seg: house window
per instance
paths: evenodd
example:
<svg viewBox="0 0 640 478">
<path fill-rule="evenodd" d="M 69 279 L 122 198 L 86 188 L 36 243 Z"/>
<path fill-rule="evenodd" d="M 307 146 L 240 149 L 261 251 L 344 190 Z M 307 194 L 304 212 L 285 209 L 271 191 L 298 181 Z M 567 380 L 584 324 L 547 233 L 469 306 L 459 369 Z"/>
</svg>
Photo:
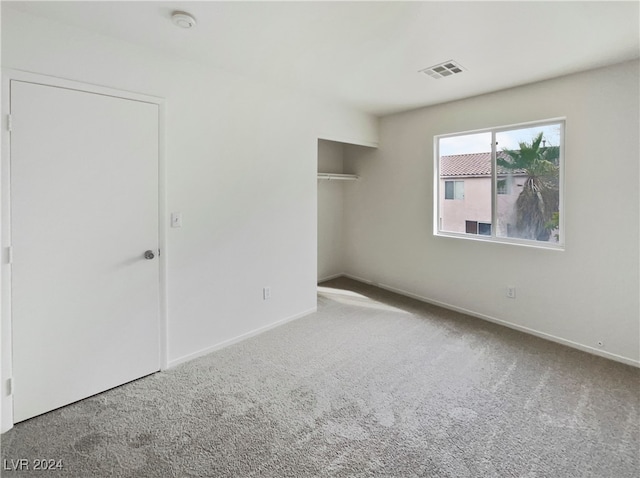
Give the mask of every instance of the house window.
<svg viewBox="0 0 640 478">
<path fill-rule="evenodd" d="M 464 199 L 464 181 L 445 181 L 445 199 L 456 200 L 460 200 Z"/>
<path fill-rule="evenodd" d="M 478 230 L 478 222 L 476 221 L 467 221 L 469 220 L 465 221 L 465 232 L 468 234 L 477 234 Z"/>
<path fill-rule="evenodd" d="M 478 234 L 490 236 L 491 234 L 491 224 L 489 223 L 479 223 L 478 226 Z"/>
<path fill-rule="evenodd" d="M 471 221 L 467 220 L 465 223 L 465 233 L 470 234 L 491 235 L 491 224 L 489 223 L 475 221 Z"/>
<path fill-rule="evenodd" d="M 550 120 L 541 122 L 495 128 L 472 132 L 441 135 L 434 138 L 436 155 L 435 166 L 436 172 L 434 234 L 463 238 L 473 234 L 487 240 L 555 248 L 563 248 L 563 158 L 564 120 Z M 464 201 L 448 201 L 452 199 L 464 199 Z"/>
</svg>

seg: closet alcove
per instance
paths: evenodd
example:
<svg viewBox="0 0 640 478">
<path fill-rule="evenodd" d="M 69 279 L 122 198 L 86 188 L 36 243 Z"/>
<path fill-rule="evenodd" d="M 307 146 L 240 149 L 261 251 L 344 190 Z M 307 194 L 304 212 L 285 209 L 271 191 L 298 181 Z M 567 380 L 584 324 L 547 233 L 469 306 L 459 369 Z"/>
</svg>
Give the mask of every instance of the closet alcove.
<svg viewBox="0 0 640 478">
<path fill-rule="evenodd" d="M 317 278 L 320 282 L 345 274 L 346 227 L 345 223 L 350 196 L 357 193 L 358 183 L 366 179 L 358 174 L 358 163 L 364 150 L 372 152 L 375 148 L 323 139 L 319 139 L 317 152 L 318 164 L 318 179 L 317 183 L 318 203 L 318 228 Z"/>
</svg>

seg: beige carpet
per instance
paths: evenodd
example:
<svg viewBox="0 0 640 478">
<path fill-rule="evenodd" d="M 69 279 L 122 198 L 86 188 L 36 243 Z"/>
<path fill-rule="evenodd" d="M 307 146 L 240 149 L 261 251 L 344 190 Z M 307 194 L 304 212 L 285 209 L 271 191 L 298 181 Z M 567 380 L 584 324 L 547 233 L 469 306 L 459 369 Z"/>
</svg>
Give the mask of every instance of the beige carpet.
<svg viewBox="0 0 640 478">
<path fill-rule="evenodd" d="M 4 471 L 2 476 L 117 477 L 297 477 L 581 477 L 638 477 L 640 437 L 640 370 L 455 313 L 434 307 L 346 279 L 339 279 L 322 284 L 319 290 L 318 312 L 223 350 L 22 423 L 2 436 L 2 459 L 7 460 L 48 458 L 62 461 L 64 469 L 50 472 Z"/>
</svg>

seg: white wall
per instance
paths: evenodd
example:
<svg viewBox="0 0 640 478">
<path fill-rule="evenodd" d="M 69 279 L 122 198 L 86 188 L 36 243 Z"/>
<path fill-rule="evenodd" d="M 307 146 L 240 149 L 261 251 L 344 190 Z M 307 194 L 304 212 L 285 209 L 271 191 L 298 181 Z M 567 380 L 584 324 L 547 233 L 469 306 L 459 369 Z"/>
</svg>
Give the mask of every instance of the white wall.
<svg viewBox="0 0 640 478">
<path fill-rule="evenodd" d="M 639 67 L 636 61 L 602 69 L 382 118 L 380 124 L 380 146 L 378 150 L 346 148 L 344 160 L 355 163 L 356 173 L 364 177 L 345 193 L 346 272 L 351 275 L 525 329 L 623 361 L 638 363 L 640 357 L 639 268 Z M 566 116 L 565 181 L 566 248 L 564 252 L 433 236 L 433 135 Z M 517 286 L 517 299 L 505 299 L 505 286 Z M 604 341 L 604 349 L 597 348 L 598 340 Z"/>
<path fill-rule="evenodd" d="M 180 211 L 183 215 L 183 228 L 168 230 L 167 244 L 168 270 L 168 360 L 171 365 L 254 330 L 313 310 L 316 306 L 317 254 L 317 141 L 319 137 L 367 144 L 377 142 L 377 119 L 337 104 L 273 87 L 127 43 L 11 10 L 4 4 L 2 10 L 2 66 L 166 98 L 166 187 L 168 211 Z M 262 286 L 271 286 L 273 296 L 268 302 L 262 299 Z"/>
</svg>

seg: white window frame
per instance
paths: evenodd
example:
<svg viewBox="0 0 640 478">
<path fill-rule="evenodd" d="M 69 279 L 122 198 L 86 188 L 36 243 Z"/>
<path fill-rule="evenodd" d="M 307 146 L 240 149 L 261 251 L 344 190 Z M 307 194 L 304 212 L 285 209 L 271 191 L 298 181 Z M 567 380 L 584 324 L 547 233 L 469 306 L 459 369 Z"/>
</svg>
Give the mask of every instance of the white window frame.
<svg viewBox="0 0 640 478">
<path fill-rule="evenodd" d="M 445 183 L 444 200 L 464 200 L 464 180 L 445 179 Z M 453 183 L 453 198 L 446 198 L 446 185 L 447 181 Z M 461 184 L 462 193 L 460 195 L 460 189 L 457 187 Z M 459 195 L 462 197 L 455 197 Z"/>
<path fill-rule="evenodd" d="M 566 214 L 564 204 L 565 181 L 564 177 L 565 141 L 566 118 L 561 117 L 543 120 L 465 131 L 443 134 L 434 136 L 434 177 L 433 236 L 507 244 L 561 251 L 565 250 L 566 237 L 564 224 Z M 560 144 L 558 144 L 560 151 L 558 162 L 559 166 L 559 224 L 558 231 L 559 239 L 556 243 L 509 237 L 496 236 L 497 227 L 492 226 L 497 224 L 497 177 L 496 158 L 498 149 L 496 145 L 496 134 L 508 131 L 541 126 L 557 125 L 560 124 Z M 454 137 L 481 133 L 491 133 L 491 145 L 492 167 L 491 181 L 492 185 L 491 198 L 491 218 L 492 230 L 490 236 L 454 232 L 441 230 L 441 220 L 440 215 L 441 197 L 444 198 L 440 177 L 440 164 L 439 143 L 442 138 Z"/>
</svg>

